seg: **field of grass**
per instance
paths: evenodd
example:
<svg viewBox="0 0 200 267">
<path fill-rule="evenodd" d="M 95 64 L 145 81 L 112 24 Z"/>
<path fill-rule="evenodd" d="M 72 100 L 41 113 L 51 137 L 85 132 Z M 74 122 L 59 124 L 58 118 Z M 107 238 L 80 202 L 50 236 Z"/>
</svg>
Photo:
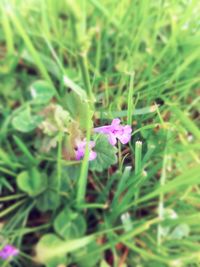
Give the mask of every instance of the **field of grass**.
<svg viewBox="0 0 200 267">
<path fill-rule="evenodd" d="M 200 84 L 200 2 L 195 0 L 6 0 L 0 0 L 0 266 L 5 267 L 66 267 L 196 267 L 200 266 Z M 97 132 L 98 127 L 110 125 L 115 118 L 120 118 L 122 125 L 131 125 L 132 131 L 130 142 L 121 143 L 119 137 L 116 145 L 111 145 L 106 134 Z M 4 258 L 1 255 L 8 243 L 17 249 L 17 255 Z M 83 155 L 77 160 L 78 140 L 85 143 Z M 89 160 L 93 150 L 97 158 Z"/>
</svg>

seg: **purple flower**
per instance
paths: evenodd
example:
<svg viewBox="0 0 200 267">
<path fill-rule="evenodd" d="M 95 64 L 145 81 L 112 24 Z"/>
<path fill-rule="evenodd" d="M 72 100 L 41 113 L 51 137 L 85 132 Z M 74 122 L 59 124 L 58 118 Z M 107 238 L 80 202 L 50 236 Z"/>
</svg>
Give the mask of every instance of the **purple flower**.
<svg viewBox="0 0 200 267">
<path fill-rule="evenodd" d="M 87 141 L 85 139 L 83 140 L 77 140 L 76 143 L 77 147 L 75 151 L 76 157 L 77 160 L 81 160 L 84 157 L 86 148 Z M 97 155 L 97 153 L 91 149 L 95 147 L 95 143 L 94 141 L 90 141 L 89 144 L 89 160 L 91 161 L 95 159 Z"/>
<path fill-rule="evenodd" d="M 100 127 L 94 128 L 94 131 L 98 133 L 102 133 L 108 136 L 108 139 L 111 145 L 115 146 L 117 142 L 117 138 L 123 144 L 125 144 L 129 142 L 131 138 L 131 133 L 132 131 L 131 126 L 127 125 L 120 125 L 120 121 L 121 122 L 119 118 L 117 118 L 112 121 L 111 125 L 104 126 Z"/>
<path fill-rule="evenodd" d="M 19 252 L 18 249 L 17 249 L 13 246 L 8 244 L 4 246 L 0 251 L 0 258 L 4 260 L 6 260 L 6 259 L 11 257 L 14 256 L 18 255 Z"/>
</svg>

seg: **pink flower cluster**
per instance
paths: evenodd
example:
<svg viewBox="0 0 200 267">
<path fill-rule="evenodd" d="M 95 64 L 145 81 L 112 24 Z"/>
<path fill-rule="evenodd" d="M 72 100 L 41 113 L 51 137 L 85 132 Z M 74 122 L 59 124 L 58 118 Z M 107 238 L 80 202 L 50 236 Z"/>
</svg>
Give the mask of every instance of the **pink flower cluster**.
<svg viewBox="0 0 200 267">
<path fill-rule="evenodd" d="M 120 125 L 120 121 L 121 122 L 119 118 L 117 118 L 112 121 L 111 125 L 104 126 L 95 128 L 94 131 L 98 133 L 106 134 L 111 145 L 115 146 L 117 142 L 117 138 L 122 144 L 125 144 L 129 142 L 131 138 L 131 133 L 132 131 L 131 126 L 127 125 Z"/>
<path fill-rule="evenodd" d="M 109 143 L 114 146 L 116 145 L 118 139 L 122 144 L 125 144 L 129 142 L 131 138 L 131 135 L 132 131 L 131 126 L 127 125 L 121 125 L 120 122 L 121 122 L 119 118 L 117 118 L 112 121 L 111 125 L 108 125 L 100 127 L 94 128 L 94 132 L 97 133 L 105 134 L 108 138 Z M 78 140 L 76 143 L 76 151 L 75 149 L 76 159 L 78 160 L 82 159 L 84 157 L 86 146 L 87 143 L 85 139 L 83 140 Z M 95 147 L 95 142 L 90 140 L 89 145 L 89 159 L 90 161 L 95 159 L 97 155 L 96 151 L 91 150 Z"/>
<path fill-rule="evenodd" d="M 9 244 L 5 245 L 0 251 L 0 258 L 4 260 L 5 260 L 11 257 L 18 255 L 19 252 L 18 249 L 17 249 L 13 246 Z"/>
<path fill-rule="evenodd" d="M 77 147 L 75 151 L 76 158 L 77 160 L 81 160 L 84 156 L 86 148 L 87 141 L 86 140 L 86 139 L 82 140 L 78 140 L 76 143 Z M 90 161 L 95 159 L 97 155 L 97 153 L 91 149 L 96 146 L 94 141 L 90 141 L 89 144 L 89 159 Z"/>
</svg>

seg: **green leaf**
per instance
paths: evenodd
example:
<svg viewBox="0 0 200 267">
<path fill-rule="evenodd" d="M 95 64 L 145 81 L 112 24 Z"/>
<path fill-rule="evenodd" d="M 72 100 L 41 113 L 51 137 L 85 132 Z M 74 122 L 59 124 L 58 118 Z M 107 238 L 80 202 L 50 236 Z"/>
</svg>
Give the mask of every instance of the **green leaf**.
<svg viewBox="0 0 200 267">
<path fill-rule="evenodd" d="M 198 139 L 196 140 L 200 140 L 200 131 L 198 127 L 193 120 L 188 117 L 190 116 L 188 116 L 181 110 L 177 107 L 175 106 L 171 106 L 171 109 L 172 111 L 176 116 L 189 132 L 190 132 Z"/>
<path fill-rule="evenodd" d="M 54 222 L 54 228 L 57 233 L 65 239 L 68 240 L 77 238 L 83 236 L 86 230 L 86 223 L 84 218 L 81 214 L 74 212 L 69 209 L 66 208 L 60 212 L 56 218 Z"/>
<path fill-rule="evenodd" d="M 63 104 L 64 108 L 68 110 L 73 118 L 74 119 L 77 121 L 80 126 L 80 129 L 86 130 L 86 124 L 85 122 L 92 119 L 92 112 L 89 107 L 88 103 L 77 95 L 77 94 L 72 91 L 70 92 L 65 94 L 64 98 L 63 99 Z"/>
<path fill-rule="evenodd" d="M 63 81 L 66 87 L 70 88 L 79 98 L 80 99 L 87 101 L 87 97 L 86 93 L 80 86 L 75 83 L 66 75 L 63 77 Z"/>
<path fill-rule="evenodd" d="M 183 223 L 179 225 L 175 227 L 175 228 L 171 233 L 169 236 L 169 238 L 173 239 L 177 239 L 180 240 L 189 236 L 190 231 L 190 227 L 187 224 Z"/>
<path fill-rule="evenodd" d="M 30 109 L 29 105 L 27 108 L 21 111 L 13 118 L 12 122 L 12 126 L 17 130 L 21 132 L 26 133 L 31 131 L 35 129 L 41 123 L 43 119 L 41 116 L 37 115 L 31 115 Z"/>
<path fill-rule="evenodd" d="M 94 171 L 98 171 L 100 172 L 106 169 L 117 162 L 117 158 L 116 154 L 117 150 L 116 147 L 112 146 L 105 135 L 100 135 L 97 139 L 96 144 L 93 150 L 96 151 L 97 155 L 96 159 L 90 162 L 90 169 Z"/>
<path fill-rule="evenodd" d="M 33 197 L 38 195 L 42 192 L 44 191 L 47 186 L 47 179 L 45 175 L 41 175 L 41 173 L 35 168 L 33 168 L 28 171 L 24 171 L 20 173 L 17 177 L 17 184 L 19 188 L 20 189 L 25 192 L 30 196 Z"/>
<path fill-rule="evenodd" d="M 100 249 L 100 246 L 95 242 L 91 242 L 89 245 L 76 251 L 72 254 L 73 261 L 75 261 L 78 266 L 81 267 L 92 267 L 97 266 L 97 264 L 100 260 L 102 257 L 102 253 Z"/>
<path fill-rule="evenodd" d="M 31 153 L 23 141 L 18 137 L 14 135 L 13 138 L 15 142 L 19 148 L 23 153 L 30 161 L 30 162 L 34 164 L 35 163 L 37 163 L 37 161 Z"/>
<path fill-rule="evenodd" d="M 56 248 L 63 245 L 63 241 L 53 234 L 47 234 L 41 238 L 36 248 L 37 253 L 37 257 L 38 261 L 45 264 L 45 266 L 50 267 L 56 267 L 60 265 L 58 264 L 63 264 L 65 267 L 67 259 L 65 251 L 52 256 L 52 251 Z"/>
<path fill-rule="evenodd" d="M 34 82 L 31 86 L 30 91 L 31 89 L 31 95 L 34 101 L 34 103 L 39 104 L 47 104 L 55 94 L 56 89 L 48 82 L 46 81 L 41 80 Z"/>
<path fill-rule="evenodd" d="M 54 190 L 50 188 L 48 188 L 38 197 L 36 206 L 40 211 L 45 212 L 50 210 L 54 210 L 59 206 L 60 202 L 60 197 L 57 191 Z"/>
<path fill-rule="evenodd" d="M 4 163 L 5 164 L 11 167 L 12 167 L 13 163 L 11 157 L 10 159 L 9 154 L 5 152 L 1 147 L 0 149 L 0 158 Z"/>
<path fill-rule="evenodd" d="M 80 167 L 81 169 L 80 163 L 79 165 L 65 166 L 62 169 L 61 186 L 61 191 L 68 192 L 70 195 L 72 192 L 70 184 L 73 183 L 77 181 L 80 175 Z"/>
<path fill-rule="evenodd" d="M 53 210 L 57 208 L 60 204 L 60 197 L 59 193 L 58 182 L 57 177 L 53 174 L 47 178 L 48 182 L 47 183 L 48 185 L 44 191 L 38 196 L 36 206 L 40 211 L 45 212 L 49 210 Z"/>
<path fill-rule="evenodd" d="M 95 112 L 95 116 L 96 118 L 107 119 L 120 118 L 125 117 L 127 114 L 128 110 L 114 111 L 107 111 L 101 110 L 103 111 L 97 111 Z M 133 109 L 132 114 L 132 116 L 142 115 L 154 113 L 156 110 L 156 105 L 151 105 L 153 106 L 148 106 L 143 108 L 135 109 Z"/>
<path fill-rule="evenodd" d="M 100 264 L 100 267 L 110 267 L 110 265 L 104 260 L 102 260 Z"/>
<path fill-rule="evenodd" d="M 12 186 L 8 181 L 6 178 L 1 176 L 0 179 L 0 192 L 2 192 L 2 190 L 4 187 L 10 191 L 10 192 L 14 192 L 14 188 Z"/>
<path fill-rule="evenodd" d="M 95 240 L 95 239 L 94 235 L 88 236 L 81 238 L 69 241 L 64 241 L 58 238 L 56 235 L 52 234 L 47 234 L 42 237 L 38 243 L 36 247 L 36 260 L 41 263 L 46 264 L 46 266 L 50 267 L 54 267 L 56 265 L 53 265 L 55 260 L 60 262 L 65 260 L 64 259 L 66 258 L 66 254 L 74 251 L 78 249 L 83 248 Z"/>
</svg>

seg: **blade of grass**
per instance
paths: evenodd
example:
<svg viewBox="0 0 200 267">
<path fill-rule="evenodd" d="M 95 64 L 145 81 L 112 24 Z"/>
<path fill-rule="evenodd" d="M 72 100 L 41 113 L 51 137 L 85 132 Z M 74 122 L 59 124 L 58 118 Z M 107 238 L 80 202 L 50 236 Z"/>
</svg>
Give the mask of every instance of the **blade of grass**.
<svg viewBox="0 0 200 267">
<path fill-rule="evenodd" d="M 130 75 L 130 81 L 128 95 L 128 105 L 127 116 L 127 120 L 129 125 L 132 125 L 132 114 L 134 113 L 133 109 L 134 110 L 133 100 L 134 86 L 134 73 Z"/>
<path fill-rule="evenodd" d="M 199 129 L 192 120 L 181 111 L 178 107 L 172 106 L 171 105 L 171 109 L 172 111 L 185 127 L 188 131 L 192 133 L 199 141 L 200 139 L 200 131 Z"/>
</svg>

